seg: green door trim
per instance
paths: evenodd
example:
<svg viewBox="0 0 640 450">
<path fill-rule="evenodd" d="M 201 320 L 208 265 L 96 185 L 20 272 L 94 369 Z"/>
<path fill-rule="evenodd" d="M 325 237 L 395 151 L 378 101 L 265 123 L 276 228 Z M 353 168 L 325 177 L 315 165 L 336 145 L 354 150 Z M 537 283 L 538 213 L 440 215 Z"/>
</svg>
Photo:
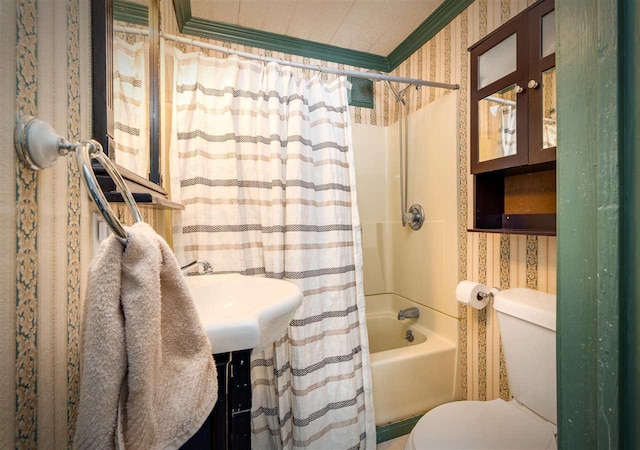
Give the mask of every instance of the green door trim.
<svg viewBox="0 0 640 450">
<path fill-rule="evenodd" d="M 620 0 L 620 44 L 619 57 L 621 61 L 621 95 L 622 101 L 620 126 L 622 151 L 622 242 L 622 305 L 623 323 L 621 336 L 622 340 L 622 365 L 621 388 L 622 426 L 623 434 L 621 439 L 622 447 L 627 449 L 640 448 L 640 414 L 638 410 L 640 406 L 640 308 L 638 304 L 640 296 L 640 242 L 638 235 L 640 224 L 640 184 L 638 180 L 640 169 L 640 83 L 640 8 L 636 0 Z"/>
<path fill-rule="evenodd" d="M 638 400 L 638 310 L 636 305 L 638 268 L 637 228 L 640 221 L 638 204 L 639 192 L 635 175 L 640 169 L 636 155 L 640 148 L 636 127 L 640 121 L 637 46 L 638 8 L 633 0 L 556 0 L 558 123 L 558 310 L 557 347 L 558 369 L 558 441 L 561 449 L 610 449 L 639 447 L 636 427 Z"/>
<path fill-rule="evenodd" d="M 400 44 L 387 56 L 358 51 L 321 43 L 253 29 L 240 26 L 193 17 L 191 10 L 191 0 L 173 0 L 179 31 L 184 34 L 219 40 L 316 59 L 386 72 L 392 71 L 441 30 L 474 1 L 472 0 L 446 0 Z"/>
</svg>

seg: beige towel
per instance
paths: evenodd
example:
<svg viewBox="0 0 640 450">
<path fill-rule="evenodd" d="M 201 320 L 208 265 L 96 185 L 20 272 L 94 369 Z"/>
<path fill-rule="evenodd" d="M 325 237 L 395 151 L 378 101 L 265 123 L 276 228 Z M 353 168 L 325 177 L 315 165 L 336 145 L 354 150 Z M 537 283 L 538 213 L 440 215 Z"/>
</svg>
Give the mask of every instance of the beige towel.
<svg viewBox="0 0 640 450">
<path fill-rule="evenodd" d="M 176 259 L 166 242 L 144 222 L 127 229 L 130 236 L 126 248 L 113 236 L 103 242 L 96 257 L 91 263 L 84 312 L 81 364 L 80 397 L 74 447 L 82 449 L 175 449 L 185 443 L 199 428 L 211 412 L 217 398 L 217 377 L 210 344 L 202 327 Z"/>
</svg>

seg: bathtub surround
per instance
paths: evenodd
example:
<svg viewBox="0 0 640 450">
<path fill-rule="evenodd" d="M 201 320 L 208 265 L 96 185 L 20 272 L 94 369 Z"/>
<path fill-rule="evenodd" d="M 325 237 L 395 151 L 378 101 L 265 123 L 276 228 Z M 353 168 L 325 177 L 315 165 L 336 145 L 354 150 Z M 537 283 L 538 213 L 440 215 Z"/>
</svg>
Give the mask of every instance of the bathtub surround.
<svg viewBox="0 0 640 450">
<path fill-rule="evenodd" d="M 529 6 L 534 1 L 516 0 L 489 1 L 477 0 L 394 71 L 394 75 L 420 78 L 460 84 L 459 98 L 458 191 L 457 202 L 459 206 L 458 219 L 459 247 L 458 280 L 468 279 L 504 289 L 511 287 L 528 287 L 551 293 L 556 293 L 556 255 L 557 241 L 556 237 L 490 234 L 466 232 L 471 223 L 469 209 L 471 203 L 472 185 L 468 168 L 468 82 L 469 59 L 467 48 L 487 34 Z M 510 398 L 505 366 L 495 312 L 490 308 L 483 312 L 478 312 L 467 307 L 462 307 L 452 315 L 460 317 L 460 366 L 462 395 L 464 399 L 479 399 Z M 375 103 L 382 106 L 382 124 L 386 125 L 397 121 L 398 108 L 388 87 L 377 85 Z M 408 91 L 410 113 L 421 109 L 445 95 L 447 91 L 429 88 Z M 369 142 L 366 155 L 358 160 L 358 172 L 362 167 L 366 173 L 374 162 L 365 159 L 376 160 L 380 151 L 363 134 L 373 136 L 374 130 L 354 137 L 355 144 Z M 378 275 L 383 269 L 380 264 L 367 263 L 364 271 L 376 270 L 378 274 L 369 277 L 372 290 L 389 289 L 391 280 Z M 367 235 L 368 224 L 363 211 L 363 225 L 365 232 L 365 256 L 378 252 L 388 256 L 393 251 L 391 246 L 377 246 Z M 360 197 L 380 198 L 374 185 L 359 182 Z M 386 183 L 398 183 L 388 179 Z M 377 233 L 383 232 L 379 226 Z"/>
<path fill-rule="evenodd" d="M 365 295 L 394 293 L 452 317 L 457 317 L 458 311 L 454 293 L 457 282 L 458 244 L 457 222 L 458 216 L 456 187 L 457 165 L 457 93 L 451 94 L 408 116 L 408 143 L 409 182 L 408 202 L 422 204 L 427 215 L 422 229 L 415 231 L 403 226 L 400 220 L 400 196 L 398 142 L 398 124 L 381 129 L 367 125 L 354 125 L 354 143 L 363 230 L 365 262 Z"/>
<path fill-rule="evenodd" d="M 457 169 L 457 93 L 451 93 L 408 116 L 408 166 L 409 172 L 408 203 L 421 203 L 427 217 L 421 230 L 414 230 L 402 226 L 400 214 L 400 172 L 398 124 L 383 128 L 366 125 L 354 125 L 354 143 L 358 189 L 363 230 L 364 276 L 370 341 L 372 350 L 372 372 L 377 427 L 418 415 L 440 404 L 459 399 L 457 370 L 458 309 L 454 294 L 457 281 L 458 246 Z M 393 349 L 381 347 L 380 342 L 389 343 L 394 339 L 402 341 L 405 331 L 414 327 L 416 337 L 413 344 Z M 420 309 L 420 318 L 398 321 L 398 311 L 412 307 Z M 419 343 L 424 335 L 426 342 Z"/>
<path fill-rule="evenodd" d="M 184 212 L 174 214 L 174 247 L 180 261 L 207 260 L 212 264 L 214 273 L 238 273 L 286 279 L 298 285 L 305 296 L 286 334 L 272 346 L 252 352 L 252 447 L 257 448 L 375 448 L 375 437 L 362 281 L 362 258 L 346 82 L 344 77 L 325 83 L 317 75 L 306 81 L 289 68 L 275 63 L 264 64 L 232 57 L 221 59 L 175 51 L 171 152 L 171 190 L 173 198 L 186 206 Z"/>
<path fill-rule="evenodd" d="M 177 448 L 188 440 L 200 427 L 211 411 L 217 399 L 217 376 L 209 340 L 203 330 L 185 280 L 173 253 L 166 243 L 147 223 L 138 223 L 127 229 L 128 239 L 126 249 L 113 234 L 102 244 L 90 267 L 87 295 L 83 317 L 81 389 L 74 448 Z"/>
</svg>

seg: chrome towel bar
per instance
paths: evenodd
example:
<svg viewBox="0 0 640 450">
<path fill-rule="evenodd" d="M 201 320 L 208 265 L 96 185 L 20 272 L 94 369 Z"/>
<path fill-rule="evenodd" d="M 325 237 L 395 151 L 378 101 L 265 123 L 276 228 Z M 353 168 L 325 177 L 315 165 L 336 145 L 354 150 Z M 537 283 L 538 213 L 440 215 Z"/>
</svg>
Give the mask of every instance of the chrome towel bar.
<svg viewBox="0 0 640 450">
<path fill-rule="evenodd" d="M 108 203 L 102 191 L 99 186 L 91 165 L 91 160 L 96 159 L 105 169 L 117 186 L 131 212 L 135 222 L 143 222 L 141 214 L 133 197 L 123 178 L 113 163 L 104 153 L 101 144 L 94 140 L 90 140 L 77 143 L 73 143 L 58 135 L 48 123 L 30 116 L 24 116 L 18 119 L 14 135 L 14 144 L 18 155 L 21 161 L 32 170 L 39 171 L 52 166 L 60 156 L 65 156 L 74 151 L 81 176 L 91 198 L 113 232 L 121 242 L 126 243 L 127 233 Z"/>
</svg>

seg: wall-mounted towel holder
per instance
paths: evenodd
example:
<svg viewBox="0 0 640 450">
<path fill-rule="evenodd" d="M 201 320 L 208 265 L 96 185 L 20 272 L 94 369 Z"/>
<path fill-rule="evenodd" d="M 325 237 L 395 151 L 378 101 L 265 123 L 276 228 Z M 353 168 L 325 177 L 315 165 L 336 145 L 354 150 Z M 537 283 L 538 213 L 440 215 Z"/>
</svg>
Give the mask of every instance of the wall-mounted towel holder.
<svg viewBox="0 0 640 450">
<path fill-rule="evenodd" d="M 132 214 L 135 222 L 142 222 L 142 217 L 135 201 L 123 178 L 113 163 L 104 153 L 101 145 L 96 140 L 91 140 L 73 143 L 59 135 L 55 131 L 48 123 L 31 116 L 24 116 L 18 119 L 14 134 L 14 143 L 16 151 L 21 161 L 32 170 L 39 171 L 52 166 L 60 156 L 66 156 L 71 152 L 75 152 L 76 157 L 81 176 L 92 200 L 113 232 L 121 242 L 125 243 L 128 236 L 124 228 L 111 208 L 99 186 L 91 165 L 91 160 L 95 159 L 100 163 L 115 182 Z"/>
</svg>

